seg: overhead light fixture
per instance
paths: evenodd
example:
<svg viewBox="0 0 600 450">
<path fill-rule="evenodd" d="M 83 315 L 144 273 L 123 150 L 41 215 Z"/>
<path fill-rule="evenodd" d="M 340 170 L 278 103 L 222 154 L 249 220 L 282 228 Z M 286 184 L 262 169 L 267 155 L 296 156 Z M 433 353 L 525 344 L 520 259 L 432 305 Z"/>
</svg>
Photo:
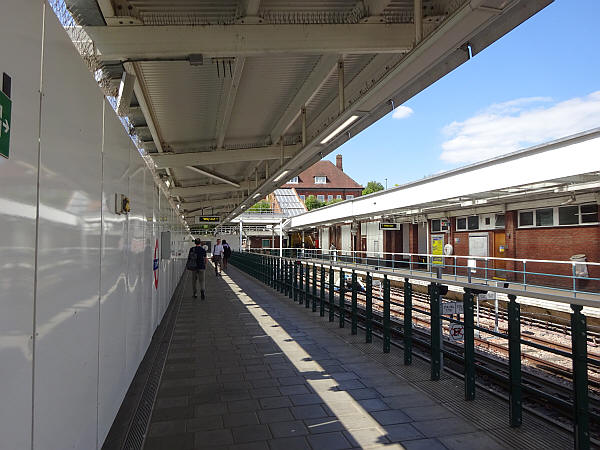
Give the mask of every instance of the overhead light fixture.
<svg viewBox="0 0 600 450">
<path fill-rule="evenodd" d="M 170 186 L 170 181 L 167 177 L 167 179 L 165 179 L 165 183 L 168 189 Z"/>
<path fill-rule="evenodd" d="M 243 209 L 247 206 L 245 205 L 241 205 L 240 208 Z"/>
<path fill-rule="evenodd" d="M 322 144 L 326 144 L 336 136 L 342 131 L 357 120 L 359 117 L 358 115 L 354 115 L 350 117 L 339 126 L 331 133 L 320 142 Z"/>
<path fill-rule="evenodd" d="M 284 170 L 281 174 L 277 176 L 274 180 L 276 182 L 282 179 L 285 175 L 289 173 L 289 170 Z"/>
<path fill-rule="evenodd" d="M 261 194 L 260 193 L 256 193 L 253 197 L 254 198 L 256 198 L 260 196 Z"/>
</svg>

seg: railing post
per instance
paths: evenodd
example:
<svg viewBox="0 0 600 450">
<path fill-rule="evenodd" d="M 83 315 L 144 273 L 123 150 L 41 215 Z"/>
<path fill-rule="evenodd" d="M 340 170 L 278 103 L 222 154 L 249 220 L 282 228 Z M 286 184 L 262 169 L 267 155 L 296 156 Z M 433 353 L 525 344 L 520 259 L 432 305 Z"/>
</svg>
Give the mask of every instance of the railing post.
<svg viewBox="0 0 600 450">
<path fill-rule="evenodd" d="M 582 312 L 582 306 L 578 305 L 571 305 L 573 312 L 571 316 L 572 358 L 573 374 L 573 394 L 574 416 L 574 426 L 575 450 L 590 449 L 589 420 L 588 376 L 587 357 L 587 335 L 586 318 Z"/>
<path fill-rule="evenodd" d="M 305 307 L 308 308 L 310 307 L 310 290 L 309 292 L 310 284 L 310 272 L 309 268 L 308 263 L 306 263 L 305 278 L 304 299 L 305 303 Z"/>
<path fill-rule="evenodd" d="M 473 294 L 471 290 L 466 287 L 463 296 L 464 322 L 464 368 L 465 390 L 465 400 L 470 401 L 475 399 L 475 369 L 474 334 L 474 309 Z"/>
<path fill-rule="evenodd" d="M 367 272 L 366 279 L 366 300 L 365 305 L 366 311 L 365 316 L 366 328 L 365 335 L 366 343 L 372 343 L 372 277 L 369 272 Z"/>
<path fill-rule="evenodd" d="M 430 305 L 431 319 L 430 323 L 431 351 L 431 380 L 435 381 L 440 379 L 441 371 L 441 321 L 440 306 L 439 283 L 432 283 L 429 288 L 430 300 Z"/>
<path fill-rule="evenodd" d="M 509 294 L 508 315 L 509 357 L 509 383 L 510 387 L 509 394 L 509 419 L 511 427 L 517 427 L 521 425 L 522 421 L 522 406 L 521 383 L 521 360 L 520 337 L 520 306 L 516 301 L 516 295 Z"/>
<path fill-rule="evenodd" d="M 403 338 L 404 344 L 404 364 L 409 366 L 412 362 L 412 286 L 409 282 L 409 278 L 405 278 L 404 283 L 404 334 Z"/>
<path fill-rule="evenodd" d="M 299 264 L 298 271 L 298 283 L 296 287 L 297 287 L 298 291 L 298 304 L 301 305 L 304 303 L 304 296 L 302 292 L 302 286 L 304 282 L 304 266 L 301 264 Z M 295 265 L 298 266 L 298 264 Z"/>
<path fill-rule="evenodd" d="M 312 271 L 312 312 L 316 312 L 317 306 L 317 297 L 316 293 L 317 289 L 317 267 L 315 262 L 313 262 Z"/>
<path fill-rule="evenodd" d="M 352 287 L 352 293 L 351 320 L 351 335 L 357 335 L 357 327 L 358 323 L 357 310 L 357 275 L 354 269 L 352 271 L 352 281 L 351 279 Z"/>
<path fill-rule="evenodd" d="M 340 268 L 339 294 L 339 327 L 344 329 L 345 323 L 345 287 L 344 272 L 342 268 Z"/>
<path fill-rule="evenodd" d="M 293 298 L 294 302 L 298 301 L 299 299 L 298 284 L 298 266 L 294 261 L 293 268 Z M 301 299 L 300 302 L 301 304 Z"/>
<path fill-rule="evenodd" d="M 390 323 L 390 281 L 386 275 L 384 275 L 383 284 L 383 353 L 390 353 L 391 334 Z"/>
<path fill-rule="evenodd" d="M 334 298 L 334 271 L 333 266 L 330 266 L 329 273 L 328 287 L 329 291 L 329 322 L 333 322 L 334 320 L 335 307 Z"/>
<path fill-rule="evenodd" d="M 324 311 L 325 291 L 324 293 L 325 287 L 325 268 L 322 264 L 321 266 L 320 275 L 320 309 L 319 314 L 320 312 L 320 317 L 324 317 Z"/>
<path fill-rule="evenodd" d="M 294 291 L 293 287 L 294 279 L 294 270 L 296 267 L 295 263 L 290 260 L 289 262 L 288 260 L 288 290 L 289 288 L 288 295 L 291 300 L 293 297 Z"/>
</svg>

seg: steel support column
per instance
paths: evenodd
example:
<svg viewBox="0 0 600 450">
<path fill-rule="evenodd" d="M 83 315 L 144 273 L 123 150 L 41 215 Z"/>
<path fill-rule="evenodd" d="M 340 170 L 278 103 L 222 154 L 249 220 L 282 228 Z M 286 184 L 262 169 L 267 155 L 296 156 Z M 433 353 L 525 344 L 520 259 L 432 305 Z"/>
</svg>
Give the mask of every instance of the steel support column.
<svg viewBox="0 0 600 450">
<path fill-rule="evenodd" d="M 587 350 L 587 333 L 586 318 L 582 312 L 582 306 L 576 305 L 571 305 L 573 312 L 571 316 L 572 358 L 573 376 L 573 395 L 574 417 L 574 427 L 575 449 L 579 450 L 590 449 L 589 416 L 588 379 Z"/>
<path fill-rule="evenodd" d="M 516 301 L 516 295 L 509 295 L 508 314 L 509 356 L 509 420 L 511 428 L 521 426 L 522 420 L 521 365 L 520 332 L 520 306 Z"/>
</svg>

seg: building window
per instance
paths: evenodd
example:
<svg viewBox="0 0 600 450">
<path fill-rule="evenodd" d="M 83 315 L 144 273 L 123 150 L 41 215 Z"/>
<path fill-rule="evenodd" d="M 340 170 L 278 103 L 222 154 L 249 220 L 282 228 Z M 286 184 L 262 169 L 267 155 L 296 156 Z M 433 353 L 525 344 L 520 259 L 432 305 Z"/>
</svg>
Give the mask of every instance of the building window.
<svg viewBox="0 0 600 450">
<path fill-rule="evenodd" d="M 589 224 L 598 224 L 598 205 L 594 203 L 591 204 L 572 205 L 549 208 L 542 208 L 534 210 L 519 211 L 519 227 L 540 227 L 563 226 L 569 226 Z"/>
<path fill-rule="evenodd" d="M 333 199 L 333 195 L 329 194 L 327 197 L 327 201 L 332 201 Z"/>
<path fill-rule="evenodd" d="M 598 223 L 598 204 L 586 204 L 584 205 L 580 205 L 580 221 L 582 224 L 593 223 Z"/>
<path fill-rule="evenodd" d="M 354 195 L 346 195 L 346 199 L 349 200 L 354 199 Z"/>
<path fill-rule="evenodd" d="M 342 199 L 342 195 L 338 194 L 337 196 L 336 194 L 336 199 Z"/>
<path fill-rule="evenodd" d="M 299 180 L 297 175 L 296 177 L 293 177 L 289 182 L 289 184 L 298 184 Z"/>
<path fill-rule="evenodd" d="M 326 184 L 326 176 L 315 176 L 314 179 L 315 184 Z"/>
<path fill-rule="evenodd" d="M 305 202 L 305 195 L 299 195 L 300 200 L 303 202 Z"/>
<path fill-rule="evenodd" d="M 449 230 L 449 223 L 447 219 L 435 219 L 431 220 L 431 231 L 434 232 L 444 232 Z"/>
<path fill-rule="evenodd" d="M 500 228 L 506 227 L 505 226 L 505 215 L 503 214 L 496 214 L 495 217 L 495 227 Z"/>
<path fill-rule="evenodd" d="M 324 202 L 324 195 L 317 195 L 317 200 L 321 202 Z"/>
<path fill-rule="evenodd" d="M 479 215 L 472 215 L 474 216 L 460 217 L 456 218 L 456 231 L 479 230 Z"/>
<path fill-rule="evenodd" d="M 271 247 L 271 243 L 270 239 L 262 239 L 262 248 L 269 248 Z"/>
<path fill-rule="evenodd" d="M 536 215 L 536 219 L 535 226 L 550 226 L 554 225 L 553 210 L 552 208 L 546 208 L 542 209 L 538 209 L 535 211 Z"/>
</svg>

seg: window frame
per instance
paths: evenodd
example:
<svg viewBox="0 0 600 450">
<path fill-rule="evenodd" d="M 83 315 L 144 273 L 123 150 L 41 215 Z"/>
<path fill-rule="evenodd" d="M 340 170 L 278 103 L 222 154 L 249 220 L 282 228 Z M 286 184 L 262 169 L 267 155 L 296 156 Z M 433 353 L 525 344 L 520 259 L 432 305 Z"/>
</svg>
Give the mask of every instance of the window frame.
<svg viewBox="0 0 600 450">
<path fill-rule="evenodd" d="M 296 176 L 289 180 L 288 184 L 298 184 L 299 182 L 299 178 L 300 177 Z"/>
<path fill-rule="evenodd" d="M 324 202 L 325 200 L 325 196 L 321 194 L 320 194 L 316 196 L 317 200 L 321 202 Z"/>
<path fill-rule="evenodd" d="M 326 184 L 327 182 L 327 177 L 325 176 L 314 176 L 314 184 Z M 316 179 L 321 179 L 324 181 L 319 181 Z"/>
<path fill-rule="evenodd" d="M 346 196 L 346 200 L 351 200 L 355 198 L 355 196 L 351 194 L 347 194 Z"/>
<path fill-rule="evenodd" d="M 517 210 L 518 228 L 526 229 L 537 228 L 568 227 L 592 226 L 600 224 L 596 215 L 596 220 L 593 222 L 582 222 L 582 218 L 581 207 L 588 205 L 596 205 L 597 210 L 599 208 L 598 203 L 592 202 L 583 203 L 569 206 L 577 206 L 578 210 L 577 215 L 578 219 L 578 223 L 568 224 L 560 224 L 560 208 L 567 207 L 567 205 L 562 205 L 551 207 L 542 207 Z M 537 210 L 551 209 L 553 213 L 553 221 L 552 225 L 537 225 Z M 533 213 L 533 225 L 521 225 L 521 213 L 526 213 L 529 212 Z M 585 213 L 585 215 L 593 215 L 593 213 Z"/>
<path fill-rule="evenodd" d="M 456 223 L 455 227 L 457 232 L 464 232 L 477 231 L 481 229 L 480 222 L 480 216 L 477 214 L 472 214 L 470 215 L 464 216 L 460 216 L 456 217 Z M 472 217 L 477 217 L 477 228 L 469 228 L 469 218 Z M 465 221 L 465 228 L 459 228 L 458 221 L 462 219 L 466 220 Z"/>
</svg>

